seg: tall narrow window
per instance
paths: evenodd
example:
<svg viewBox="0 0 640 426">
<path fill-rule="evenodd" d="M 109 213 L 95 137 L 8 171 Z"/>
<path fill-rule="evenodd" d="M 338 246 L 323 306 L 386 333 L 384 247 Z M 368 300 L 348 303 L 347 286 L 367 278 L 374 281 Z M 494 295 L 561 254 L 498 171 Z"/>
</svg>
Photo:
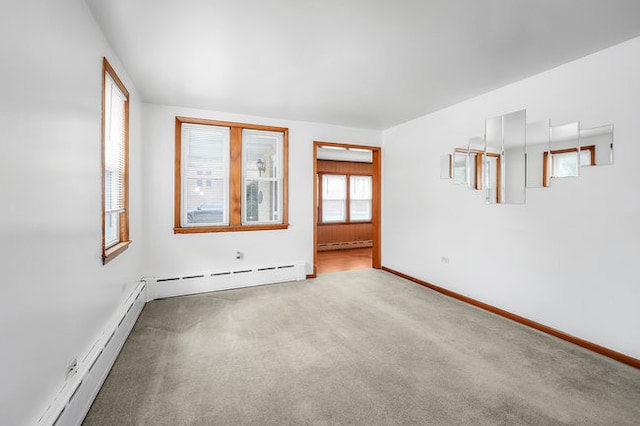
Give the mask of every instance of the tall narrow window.
<svg viewBox="0 0 640 426">
<path fill-rule="evenodd" d="M 129 244 L 128 201 L 128 127 L 129 93 L 108 62 L 105 57 L 103 61 L 103 148 L 103 163 L 102 167 L 103 185 L 103 216 L 102 257 L 105 264 L 127 248 Z"/>
</svg>

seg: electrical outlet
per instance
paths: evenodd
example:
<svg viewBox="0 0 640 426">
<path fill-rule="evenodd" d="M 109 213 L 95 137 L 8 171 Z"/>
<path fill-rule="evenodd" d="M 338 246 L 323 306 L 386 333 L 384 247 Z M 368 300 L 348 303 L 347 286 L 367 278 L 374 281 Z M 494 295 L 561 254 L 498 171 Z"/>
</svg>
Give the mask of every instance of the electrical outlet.
<svg viewBox="0 0 640 426">
<path fill-rule="evenodd" d="M 73 375 L 77 373 L 78 369 L 77 359 L 75 357 L 68 365 L 65 372 L 65 380 L 67 380 Z"/>
<path fill-rule="evenodd" d="M 445 264 L 449 264 L 450 262 L 450 260 L 448 256 L 442 256 L 441 258 L 441 262 Z"/>
</svg>

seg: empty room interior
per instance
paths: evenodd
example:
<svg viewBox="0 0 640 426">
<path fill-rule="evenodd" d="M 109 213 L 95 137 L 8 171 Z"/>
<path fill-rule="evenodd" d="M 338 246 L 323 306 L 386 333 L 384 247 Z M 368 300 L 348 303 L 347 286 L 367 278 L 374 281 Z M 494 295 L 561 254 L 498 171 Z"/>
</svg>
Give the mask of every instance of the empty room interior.
<svg viewBox="0 0 640 426">
<path fill-rule="evenodd" d="M 0 3 L 1 247 L 0 322 L 0 425 L 201 424 L 636 424 L 640 415 L 640 190 L 640 4 L 637 0 L 585 1 L 440 0 L 210 1 L 153 2 L 138 0 L 4 0 Z"/>
</svg>

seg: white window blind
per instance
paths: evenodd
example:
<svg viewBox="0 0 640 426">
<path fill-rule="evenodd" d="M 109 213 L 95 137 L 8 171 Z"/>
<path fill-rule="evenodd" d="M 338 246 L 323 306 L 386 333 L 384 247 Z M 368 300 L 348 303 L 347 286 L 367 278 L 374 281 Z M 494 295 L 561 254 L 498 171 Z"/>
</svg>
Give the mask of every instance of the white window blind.
<svg viewBox="0 0 640 426">
<path fill-rule="evenodd" d="M 229 225 L 229 151 L 230 127 L 190 124 L 184 123 L 182 127 L 181 141 L 182 145 L 181 176 L 182 188 L 181 227 Z"/>
<path fill-rule="evenodd" d="M 242 225 L 282 223 L 283 219 L 282 213 L 283 209 L 283 159 L 284 133 L 278 132 L 247 129 L 242 130 L 242 154 L 243 162 L 242 171 L 243 181 L 242 204 Z"/>
<path fill-rule="evenodd" d="M 125 210 L 125 169 L 126 165 L 125 152 L 126 129 L 125 125 L 126 115 L 125 104 L 127 99 L 108 73 L 105 77 L 104 116 L 105 116 L 104 169 L 105 177 L 104 182 L 105 228 L 104 226 L 105 248 L 108 248 L 120 242 L 120 216 Z"/>
</svg>

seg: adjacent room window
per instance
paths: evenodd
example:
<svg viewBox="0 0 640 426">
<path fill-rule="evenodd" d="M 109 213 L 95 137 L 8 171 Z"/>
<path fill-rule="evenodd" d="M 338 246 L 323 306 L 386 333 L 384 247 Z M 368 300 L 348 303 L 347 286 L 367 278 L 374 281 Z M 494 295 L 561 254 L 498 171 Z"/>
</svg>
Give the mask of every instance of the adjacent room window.
<svg viewBox="0 0 640 426">
<path fill-rule="evenodd" d="M 128 189 L 128 138 L 129 93 L 105 57 L 103 63 L 103 96 L 102 121 L 103 125 L 102 146 L 103 158 L 102 167 L 103 189 L 103 217 L 102 256 L 104 265 L 127 248 L 130 243 L 129 236 Z"/>
<path fill-rule="evenodd" d="M 371 221 L 372 217 L 372 176 L 358 176 L 352 175 L 350 178 L 350 187 L 349 196 L 350 214 L 349 218 L 351 222 L 360 221 Z"/>
<path fill-rule="evenodd" d="M 179 233 L 283 229 L 287 227 L 287 141 L 288 129 L 266 126 L 176 117 L 176 158 L 175 217 L 174 232 Z"/>
<path fill-rule="evenodd" d="M 368 222 L 372 220 L 372 176 L 366 175 L 352 175 L 321 173 L 319 183 L 321 186 L 321 213 L 320 217 L 322 223 L 338 223 L 361 222 Z"/>
<path fill-rule="evenodd" d="M 343 222 L 347 221 L 346 204 L 347 206 L 347 175 L 322 174 L 322 223 L 337 222 Z"/>
</svg>

